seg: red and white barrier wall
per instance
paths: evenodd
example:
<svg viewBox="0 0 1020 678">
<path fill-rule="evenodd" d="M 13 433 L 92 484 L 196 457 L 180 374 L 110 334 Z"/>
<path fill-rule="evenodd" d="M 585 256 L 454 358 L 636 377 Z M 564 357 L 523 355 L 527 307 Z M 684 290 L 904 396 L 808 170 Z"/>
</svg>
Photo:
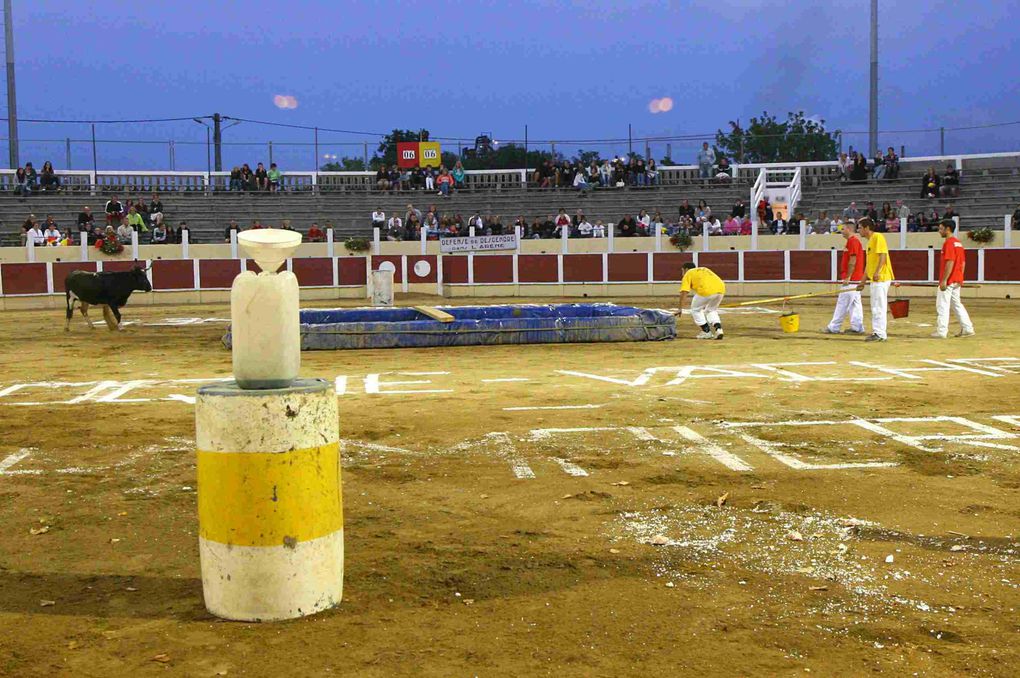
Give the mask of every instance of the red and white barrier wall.
<svg viewBox="0 0 1020 678">
<path fill-rule="evenodd" d="M 727 282 L 758 286 L 766 283 L 790 285 L 836 279 L 839 250 L 790 250 L 778 251 L 645 252 L 572 254 L 383 255 L 293 258 L 286 265 L 297 277 L 306 298 L 365 297 L 368 271 L 392 264 L 397 291 L 455 296 L 492 294 L 529 296 L 587 294 L 594 296 L 611 296 L 615 293 L 673 294 L 684 263 L 690 261 L 713 269 Z M 242 266 L 257 271 L 256 263 L 245 259 L 211 258 L 203 259 L 160 259 L 143 262 L 152 267 L 149 273 L 154 292 L 152 303 L 222 300 Z M 52 305 L 48 303 L 28 303 L 28 298 L 64 295 L 63 279 L 71 270 L 118 271 L 132 268 L 134 260 L 109 261 L 0 263 L 0 295 L 8 308 Z M 1020 285 L 1020 249 L 968 249 L 966 279 L 988 284 L 980 296 L 1003 296 L 1009 293 L 1008 285 Z M 938 253 L 933 249 L 891 251 L 896 278 L 903 281 L 935 281 Z M 646 288 L 633 291 L 613 288 L 620 285 L 642 285 Z"/>
</svg>

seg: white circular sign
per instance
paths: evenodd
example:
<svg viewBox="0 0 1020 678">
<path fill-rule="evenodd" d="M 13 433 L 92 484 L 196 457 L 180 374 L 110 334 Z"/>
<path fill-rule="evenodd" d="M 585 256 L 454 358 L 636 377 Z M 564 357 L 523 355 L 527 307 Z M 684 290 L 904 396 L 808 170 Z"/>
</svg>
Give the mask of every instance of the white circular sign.
<svg viewBox="0 0 1020 678">
<path fill-rule="evenodd" d="M 378 270 L 384 271 L 395 272 L 396 268 L 393 262 L 389 261 L 384 261 L 379 265 Z"/>
<path fill-rule="evenodd" d="M 431 272 L 431 266 L 428 261 L 424 260 L 420 260 L 415 263 L 413 268 L 414 274 L 418 277 L 423 278 L 428 276 Z"/>
</svg>

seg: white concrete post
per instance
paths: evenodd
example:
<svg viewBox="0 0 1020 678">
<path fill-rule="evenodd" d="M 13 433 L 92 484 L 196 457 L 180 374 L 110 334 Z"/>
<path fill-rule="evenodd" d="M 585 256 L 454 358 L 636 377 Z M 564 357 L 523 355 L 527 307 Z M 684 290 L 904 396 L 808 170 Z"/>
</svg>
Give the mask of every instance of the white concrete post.
<svg viewBox="0 0 1020 678">
<path fill-rule="evenodd" d="M 799 223 L 799 250 L 806 250 L 806 238 L 807 224 L 806 220 L 801 220 Z"/>
<path fill-rule="evenodd" d="M 28 262 L 35 262 L 35 246 L 33 238 L 29 236 L 26 241 L 26 247 L 27 249 L 26 258 Z"/>
<path fill-rule="evenodd" d="M 569 224 L 561 227 L 561 252 L 566 255 L 568 252 Z"/>
<path fill-rule="evenodd" d="M 137 260 L 139 256 L 139 236 L 138 231 L 132 230 L 131 240 L 132 258 L 135 260 Z"/>
<path fill-rule="evenodd" d="M 516 252 L 519 253 L 521 252 L 521 242 L 523 238 L 523 227 L 519 225 L 515 225 L 516 243 Z"/>
<path fill-rule="evenodd" d="M 744 283 L 744 250 L 738 250 L 738 282 Z"/>
<path fill-rule="evenodd" d="M 907 218 L 900 218 L 900 238 L 899 236 L 900 244 L 900 249 L 906 249 L 908 236 L 907 235 Z"/>
<path fill-rule="evenodd" d="M 610 223 L 606 225 L 606 231 L 608 239 L 608 253 L 614 253 L 615 229 L 615 223 Z"/>
<path fill-rule="evenodd" d="M 960 221 L 960 216 L 953 216 L 954 224 L 954 237 L 959 237 Z"/>
<path fill-rule="evenodd" d="M 751 250 L 758 250 L 759 226 L 756 219 L 752 222 L 751 243 Z"/>
<path fill-rule="evenodd" d="M 238 259 L 238 248 L 237 233 L 236 229 L 230 229 L 229 233 L 230 235 L 230 241 L 231 259 Z"/>
<path fill-rule="evenodd" d="M 424 255 L 427 253 L 427 228 L 422 224 L 420 231 L 420 246 L 421 254 Z"/>
<path fill-rule="evenodd" d="M 373 254 L 378 255 L 380 254 L 380 227 L 373 227 Z"/>
<path fill-rule="evenodd" d="M 655 230 L 655 252 L 662 252 L 662 228 L 660 224 L 656 223 L 654 226 Z"/>
<path fill-rule="evenodd" d="M 189 244 L 190 238 L 188 229 L 182 229 L 181 234 L 182 258 L 189 258 Z"/>
<path fill-rule="evenodd" d="M 326 228 L 327 248 L 327 256 L 333 259 L 335 250 L 334 233 L 334 228 Z"/>
<path fill-rule="evenodd" d="M 306 616 L 338 605 L 342 600 L 344 559 L 338 402 L 333 384 L 322 379 L 298 379 L 287 389 L 243 390 L 234 381 L 201 387 L 195 405 L 196 427 L 199 545 L 204 601 L 208 610 L 218 617 L 241 621 L 274 621 Z"/>
<path fill-rule="evenodd" d="M 476 233 L 475 228 L 475 226 L 469 226 L 469 237 L 475 237 Z"/>
<path fill-rule="evenodd" d="M 80 235 L 80 260 L 84 262 L 89 260 L 88 252 L 88 232 L 83 232 L 78 235 Z"/>
<path fill-rule="evenodd" d="M 1011 247 L 1011 215 L 1005 215 L 1004 220 L 1004 245 L 1007 249 Z"/>
<path fill-rule="evenodd" d="M 702 251 L 709 251 L 709 232 L 708 221 L 702 223 L 702 236 L 703 240 L 702 245 Z"/>
</svg>

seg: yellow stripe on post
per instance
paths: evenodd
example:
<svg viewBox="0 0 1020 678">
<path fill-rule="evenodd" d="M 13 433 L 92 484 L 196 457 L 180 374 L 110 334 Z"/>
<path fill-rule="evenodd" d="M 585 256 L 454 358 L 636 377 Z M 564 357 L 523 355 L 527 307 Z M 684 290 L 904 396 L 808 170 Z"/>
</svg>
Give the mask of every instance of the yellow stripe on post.
<svg viewBox="0 0 1020 678">
<path fill-rule="evenodd" d="M 339 447 L 337 442 L 322 446 L 279 453 L 198 451 L 198 505 L 201 537 L 218 543 L 241 546 L 293 546 L 297 543 L 308 541 L 331 534 L 342 528 L 343 522 L 339 477 Z"/>
</svg>

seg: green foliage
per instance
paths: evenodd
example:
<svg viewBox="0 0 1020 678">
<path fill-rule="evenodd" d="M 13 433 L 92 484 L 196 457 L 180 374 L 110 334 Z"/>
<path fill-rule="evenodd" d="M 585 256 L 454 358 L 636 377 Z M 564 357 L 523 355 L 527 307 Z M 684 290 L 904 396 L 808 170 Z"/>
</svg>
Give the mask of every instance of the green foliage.
<svg viewBox="0 0 1020 678">
<path fill-rule="evenodd" d="M 345 248 L 350 252 L 354 253 L 359 252 L 367 252 L 370 247 L 370 242 L 367 238 L 361 237 L 352 237 L 347 239 L 344 243 Z"/>
<path fill-rule="evenodd" d="M 839 131 L 831 132 L 825 131 L 825 120 L 816 121 L 805 118 L 803 111 L 789 112 L 786 121 L 781 121 L 764 111 L 761 118 L 752 117 L 746 129 L 733 121 L 729 122 L 730 132 L 717 131 L 715 143 L 717 150 L 741 163 L 802 162 L 831 160 L 837 157 L 839 145 L 838 140 Z"/>
<path fill-rule="evenodd" d="M 468 158 L 463 160 L 464 169 L 474 170 L 495 169 L 520 169 L 526 166 L 532 168 L 553 157 L 549 153 L 536 150 L 528 150 L 526 156 L 524 146 L 511 143 L 499 145 L 490 153 L 483 157 Z M 444 165 L 446 154 L 444 153 Z"/>
<path fill-rule="evenodd" d="M 100 250 L 107 255 L 114 255 L 122 253 L 126 247 L 115 237 L 104 238 Z"/>
<path fill-rule="evenodd" d="M 671 244 L 682 252 L 691 247 L 693 243 L 693 240 L 690 234 L 685 230 L 680 230 L 670 237 L 669 240 Z"/>
<path fill-rule="evenodd" d="M 330 162 L 325 164 L 320 167 L 320 171 L 328 172 L 351 171 L 364 171 L 366 168 L 365 163 L 363 158 L 342 157 L 339 162 Z"/>
<path fill-rule="evenodd" d="M 995 232 L 989 227 L 982 227 L 968 231 L 968 238 L 974 242 L 983 243 L 989 243 L 993 241 L 995 237 Z"/>
</svg>

